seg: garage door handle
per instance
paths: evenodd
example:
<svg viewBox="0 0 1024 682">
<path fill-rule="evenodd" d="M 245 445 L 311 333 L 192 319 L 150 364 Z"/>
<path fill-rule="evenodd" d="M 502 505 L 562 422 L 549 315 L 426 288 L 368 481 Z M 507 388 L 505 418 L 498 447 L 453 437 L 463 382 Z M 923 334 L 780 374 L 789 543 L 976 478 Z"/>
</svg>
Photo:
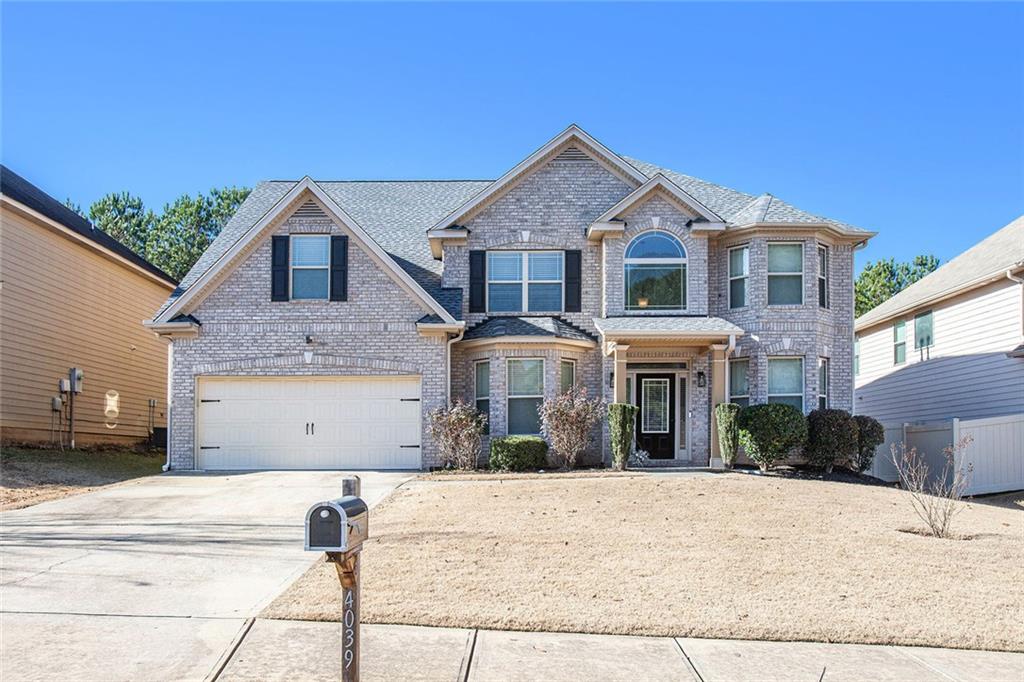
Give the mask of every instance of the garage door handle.
<svg viewBox="0 0 1024 682">
<path fill-rule="evenodd" d="M 420 445 L 401 445 L 398 447 L 403 448 L 420 448 Z"/>
<path fill-rule="evenodd" d="M 421 398 L 403 398 L 399 401 L 406 402 L 419 402 Z"/>
<path fill-rule="evenodd" d="M 218 403 L 222 401 L 219 399 L 201 399 L 200 402 L 203 403 Z"/>
<path fill-rule="evenodd" d="M 310 426 L 310 431 L 311 435 L 315 435 L 315 423 L 311 423 Z"/>
<path fill-rule="evenodd" d="M 306 433 L 306 435 L 309 435 L 309 425 L 308 421 L 305 425 Z"/>
<path fill-rule="evenodd" d="M 203 450 L 220 449 L 220 446 L 200 446 L 200 449 Z"/>
</svg>

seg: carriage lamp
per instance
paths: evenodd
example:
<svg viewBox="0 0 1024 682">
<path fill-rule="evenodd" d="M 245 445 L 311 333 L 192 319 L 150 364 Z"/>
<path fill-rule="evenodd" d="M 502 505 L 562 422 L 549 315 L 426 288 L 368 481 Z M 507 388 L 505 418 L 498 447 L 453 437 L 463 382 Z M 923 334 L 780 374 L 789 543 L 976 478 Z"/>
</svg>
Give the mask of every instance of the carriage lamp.
<svg viewBox="0 0 1024 682">
<path fill-rule="evenodd" d="M 706 374 L 702 371 L 697 372 L 697 385 L 702 388 L 706 387 Z"/>
</svg>

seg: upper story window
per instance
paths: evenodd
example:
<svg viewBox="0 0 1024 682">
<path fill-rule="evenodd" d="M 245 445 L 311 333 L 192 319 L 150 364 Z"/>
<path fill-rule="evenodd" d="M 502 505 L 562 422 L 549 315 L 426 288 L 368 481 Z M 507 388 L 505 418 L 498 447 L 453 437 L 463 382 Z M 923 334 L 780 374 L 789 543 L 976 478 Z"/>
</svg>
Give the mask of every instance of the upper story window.
<svg viewBox="0 0 1024 682">
<path fill-rule="evenodd" d="M 829 251 L 827 247 L 818 245 L 818 301 L 821 308 L 827 309 L 830 307 L 829 292 Z"/>
<path fill-rule="evenodd" d="M 803 245 L 799 243 L 769 243 L 767 247 L 768 287 L 768 305 L 801 305 L 803 301 Z"/>
<path fill-rule="evenodd" d="M 749 247 L 741 246 L 729 250 L 729 309 L 744 308 L 747 304 L 747 284 L 749 273 Z"/>
<path fill-rule="evenodd" d="M 666 232 L 652 231 L 641 234 L 632 241 L 626 249 L 624 262 L 625 306 L 627 310 L 681 311 L 686 309 L 687 258 L 685 249 L 679 240 Z"/>
<path fill-rule="evenodd" d="M 915 348 L 919 350 L 929 348 L 933 345 L 933 321 L 932 310 L 916 315 L 914 319 L 914 326 Z"/>
<path fill-rule="evenodd" d="M 893 361 L 895 365 L 903 364 L 906 360 L 906 329 L 905 322 L 901 320 L 894 323 L 893 328 Z"/>
<path fill-rule="evenodd" d="M 562 251 L 499 251 L 487 253 L 487 308 L 489 312 L 559 312 L 563 311 L 564 256 Z"/>
<path fill-rule="evenodd" d="M 292 236 L 290 240 L 291 248 L 291 299 L 329 299 L 330 237 L 326 235 L 303 235 L 301 236 Z"/>
</svg>

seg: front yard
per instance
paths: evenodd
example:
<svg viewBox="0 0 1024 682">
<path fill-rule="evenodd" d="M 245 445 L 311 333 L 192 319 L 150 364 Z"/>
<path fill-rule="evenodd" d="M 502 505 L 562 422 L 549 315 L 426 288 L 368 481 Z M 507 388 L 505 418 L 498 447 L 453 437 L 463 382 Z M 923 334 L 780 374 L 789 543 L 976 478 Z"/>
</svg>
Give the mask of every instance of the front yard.
<svg viewBox="0 0 1024 682">
<path fill-rule="evenodd" d="M 65 451 L 45 449 L 5 447 L 0 450 L 0 509 L 15 509 L 91 490 L 98 487 L 134 478 L 160 473 L 164 460 L 163 453 L 143 453 L 127 448 L 82 449 Z"/>
<path fill-rule="evenodd" d="M 901 491 L 886 487 L 734 474 L 698 476 L 649 475 L 557 477 L 496 477 L 491 480 L 428 480 L 407 485 L 371 512 L 370 539 L 363 553 L 363 622 L 507 629 L 753 639 L 875 643 L 1024 650 L 1024 512 L 1014 501 L 972 503 L 956 520 L 955 529 L 971 539 L 941 540 L 909 532 L 922 527 Z M 333 566 L 318 563 L 263 613 L 264 617 L 339 620 L 340 592 Z"/>
</svg>

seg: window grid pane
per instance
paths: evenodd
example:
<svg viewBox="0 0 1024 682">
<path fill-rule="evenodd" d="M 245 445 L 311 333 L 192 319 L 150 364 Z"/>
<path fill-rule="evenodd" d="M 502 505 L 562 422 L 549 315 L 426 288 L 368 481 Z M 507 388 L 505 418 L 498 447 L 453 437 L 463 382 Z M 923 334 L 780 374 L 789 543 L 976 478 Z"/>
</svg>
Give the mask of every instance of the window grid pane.
<svg viewBox="0 0 1024 682">
<path fill-rule="evenodd" d="M 539 359 L 508 360 L 508 395 L 513 396 L 543 396 L 543 360 Z"/>
<path fill-rule="evenodd" d="M 568 361 L 562 361 L 560 368 L 560 384 L 561 392 L 564 393 L 571 389 L 575 384 L 575 363 Z"/>
<path fill-rule="evenodd" d="M 324 299 L 328 298 L 328 270 L 317 268 L 303 268 L 292 270 L 292 298 L 297 300 Z"/>
<path fill-rule="evenodd" d="M 297 237 L 293 236 L 290 241 L 291 245 L 291 264 L 296 267 L 325 267 L 329 265 L 330 245 L 329 236 L 311 236 Z"/>
<path fill-rule="evenodd" d="M 522 257 L 520 252 L 499 253 L 488 252 L 488 279 L 491 281 L 521 281 L 522 277 Z"/>
<path fill-rule="evenodd" d="M 528 285 L 528 312 L 556 312 L 561 310 L 562 306 L 562 284 L 540 284 L 532 283 Z"/>
<path fill-rule="evenodd" d="M 801 244 L 768 244 L 768 272 L 773 273 L 802 273 L 803 269 L 803 248 Z"/>
<path fill-rule="evenodd" d="M 625 255 L 626 259 L 658 258 L 681 259 L 686 257 L 685 248 L 672 236 L 663 232 L 651 232 L 636 238 L 630 245 Z"/>
<path fill-rule="evenodd" d="M 643 433 L 667 433 L 669 422 L 669 384 L 667 379 L 645 379 L 642 383 L 642 395 Z"/>
<path fill-rule="evenodd" d="M 528 259 L 529 279 L 532 281 L 561 281 L 562 277 L 562 254 L 559 252 L 549 252 L 545 253 L 532 253 L 528 254 Z"/>
<path fill-rule="evenodd" d="M 685 295 L 686 265 L 651 265 L 627 264 L 625 268 L 627 293 L 627 310 L 679 310 L 685 308 Z"/>
<path fill-rule="evenodd" d="M 768 305 L 800 305 L 802 301 L 803 280 L 801 275 L 768 275 Z"/>
<path fill-rule="evenodd" d="M 802 358 L 777 358 L 768 360 L 768 395 L 803 395 L 803 369 Z"/>
<path fill-rule="evenodd" d="M 508 433 L 512 435 L 540 434 L 540 421 L 538 411 L 542 398 L 510 398 L 508 402 Z"/>
<path fill-rule="evenodd" d="M 489 397 L 489 384 L 490 366 L 489 362 L 479 362 L 475 364 L 475 397 L 480 399 Z"/>
<path fill-rule="evenodd" d="M 729 392 L 730 402 L 736 402 L 733 397 L 745 397 L 749 395 L 749 382 L 748 378 L 749 364 L 749 360 L 735 360 L 730 362 Z"/>
</svg>

